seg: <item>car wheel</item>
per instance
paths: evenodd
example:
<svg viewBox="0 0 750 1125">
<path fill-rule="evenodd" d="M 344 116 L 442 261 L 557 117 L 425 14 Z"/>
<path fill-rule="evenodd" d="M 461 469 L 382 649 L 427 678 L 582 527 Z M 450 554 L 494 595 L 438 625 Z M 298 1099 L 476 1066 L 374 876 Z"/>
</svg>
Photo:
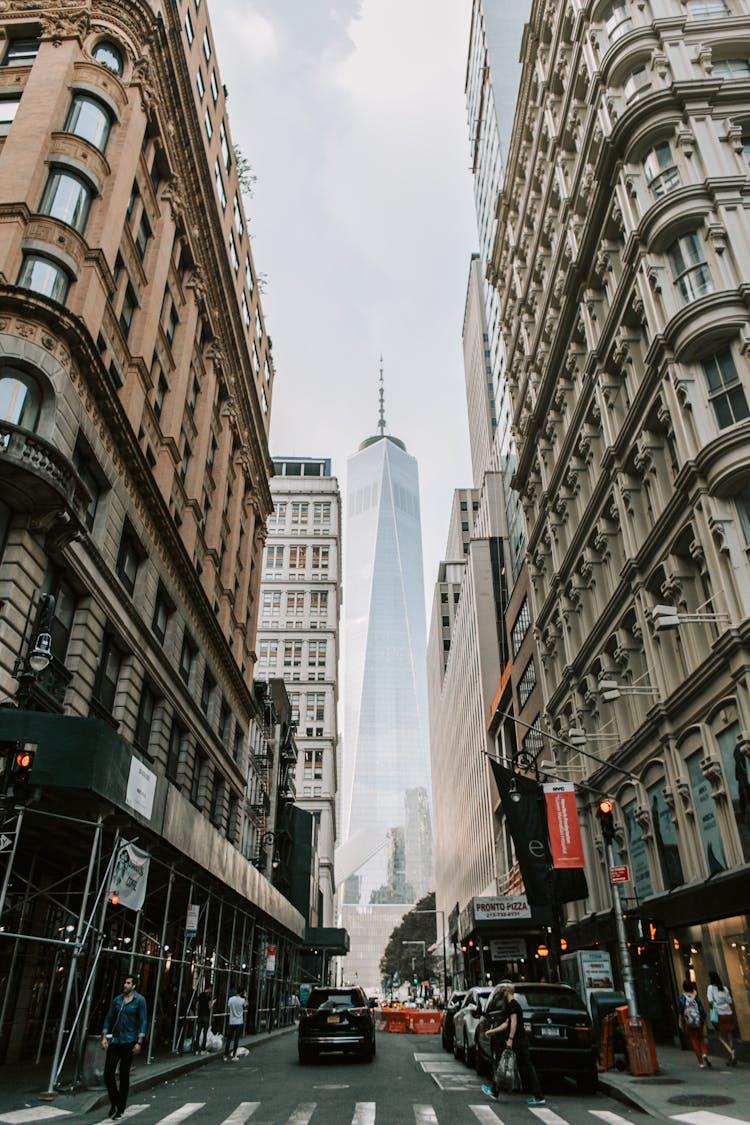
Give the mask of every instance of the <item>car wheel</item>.
<svg viewBox="0 0 750 1125">
<path fill-rule="evenodd" d="M 465 1065 L 470 1068 L 473 1068 L 475 1064 L 474 1046 L 469 1043 L 465 1032 L 464 1034 L 464 1039 L 463 1054 Z"/>
<path fill-rule="evenodd" d="M 454 1034 L 452 1051 L 455 1059 L 460 1060 L 462 1056 L 461 1048 L 460 1047 L 458 1037 Z"/>
<path fill-rule="evenodd" d="M 582 1093 L 588 1093 L 592 1094 L 596 1092 L 598 1085 L 598 1073 L 594 1071 L 576 1076 L 576 1082 L 578 1091 Z"/>
<path fill-rule="evenodd" d="M 364 1054 L 364 1058 L 366 1062 L 371 1062 L 375 1059 L 376 1053 L 376 1046 L 374 1038 L 372 1043 L 368 1045 L 366 1049 Z"/>
<path fill-rule="evenodd" d="M 313 1057 L 311 1049 L 300 1044 L 298 1046 L 298 1056 L 300 1065 L 305 1065 L 311 1062 Z"/>
</svg>

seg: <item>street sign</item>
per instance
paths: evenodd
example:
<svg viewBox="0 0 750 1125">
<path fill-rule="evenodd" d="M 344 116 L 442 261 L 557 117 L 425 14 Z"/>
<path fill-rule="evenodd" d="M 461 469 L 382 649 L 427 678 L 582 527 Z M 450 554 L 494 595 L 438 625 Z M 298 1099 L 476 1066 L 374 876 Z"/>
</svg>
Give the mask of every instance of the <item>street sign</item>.
<svg viewBox="0 0 750 1125">
<path fill-rule="evenodd" d="M 629 867 L 626 865 L 620 865 L 610 867 L 610 877 L 611 883 L 625 883 L 630 881 Z"/>
<path fill-rule="evenodd" d="M 200 907 L 199 904 L 189 904 L 187 910 L 186 923 L 184 932 L 186 937 L 196 937 L 199 920 Z"/>
<path fill-rule="evenodd" d="M 0 834 L 0 851 L 2 851 L 9 847 L 13 840 L 4 834 Z"/>
</svg>

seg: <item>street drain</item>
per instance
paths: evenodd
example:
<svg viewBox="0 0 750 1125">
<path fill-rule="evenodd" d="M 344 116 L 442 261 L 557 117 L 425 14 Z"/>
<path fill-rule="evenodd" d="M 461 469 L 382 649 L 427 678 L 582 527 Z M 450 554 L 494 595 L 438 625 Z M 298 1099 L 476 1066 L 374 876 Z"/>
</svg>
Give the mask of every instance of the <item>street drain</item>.
<svg viewBox="0 0 750 1125">
<path fill-rule="evenodd" d="M 713 1107 L 734 1104 L 735 1099 L 726 1096 L 706 1094 L 684 1094 L 671 1097 L 667 1100 L 672 1104 L 683 1106 L 698 1107 Z"/>
<path fill-rule="evenodd" d="M 656 1085 L 675 1085 L 684 1084 L 684 1080 L 676 1077 L 660 1076 L 637 1078 L 633 1080 L 633 1084 Z"/>
</svg>

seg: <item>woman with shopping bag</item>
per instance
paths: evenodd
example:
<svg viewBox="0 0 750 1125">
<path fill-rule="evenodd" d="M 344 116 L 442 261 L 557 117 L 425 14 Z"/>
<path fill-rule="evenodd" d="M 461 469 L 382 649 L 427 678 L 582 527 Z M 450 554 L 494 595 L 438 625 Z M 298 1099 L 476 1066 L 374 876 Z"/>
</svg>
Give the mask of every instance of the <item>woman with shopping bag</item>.
<svg viewBox="0 0 750 1125">
<path fill-rule="evenodd" d="M 709 976 L 710 983 L 706 994 L 709 1005 L 709 1020 L 728 1056 L 727 1065 L 731 1067 L 735 1066 L 737 1062 L 733 1042 L 734 1033 L 737 1029 L 737 1023 L 731 993 L 723 984 L 719 974 L 715 971 L 710 971 Z"/>
</svg>

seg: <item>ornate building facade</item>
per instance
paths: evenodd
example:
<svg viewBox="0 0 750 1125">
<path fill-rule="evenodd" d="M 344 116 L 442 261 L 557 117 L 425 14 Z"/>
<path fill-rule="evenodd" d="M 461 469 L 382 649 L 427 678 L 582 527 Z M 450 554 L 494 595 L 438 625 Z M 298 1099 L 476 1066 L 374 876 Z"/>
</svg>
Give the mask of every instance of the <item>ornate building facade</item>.
<svg viewBox="0 0 750 1125">
<path fill-rule="evenodd" d="M 13 836 L 12 874 L 3 903 L 3 1056 L 28 1055 L 30 1041 L 52 1051 L 65 1024 L 67 983 L 84 956 L 85 919 L 108 900 L 107 864 L 119 841 L 137 839 L 152 863 L 147 901 L 135 914 L 112 902 L 98 923 L 105 942 L 95 994 L 103 997 L 120 977 L 123 951 L 150 998 L 150 1043 L 175 1046 L 198 983 L 206 978 L 222 1004 L 229 986 L 245 981 L 257 1024 L 271 1018 L 304 933 L 304 920 L 271 884 L 263 845 L 277 717 L 253 689 L 260 562 L 270 501 L 267 437 L 274 374 L 242 202 L 244 162 L 233 146 L 206 3 L 82 3 L 8 3 L 0 15 L 0 670 L 4 829 Z M 26 787 L 10 768 L 19 745 L 36 754 Z M 57 952 L 61 935 L 74 933 L 75 956 Z M 193 905 L 200 910 L 191 938 L 185 911 Z M 275 977 L 265 971 L 274 950 Z"/>
<path fill-rule="evenodd" d="M 630 916 L 639 916 L 636 974 L 642 1008 L 666 1034 L 673 1034 L 671 1015 L 658 1001 L 690 972 L 704 991 L 709 969 L 716 969 L 734 991 L 742 1036 L 750 1033 L 750 920 L 742 912 L 750 858 L 749 566 L 750 372 L 748 353 L 750 70 L 746 47 L 750 10 L 747 0 L 664 0 L 555 3 L 535 0 L 522 45 L 522 80 L 491 265 L 491 278 L 499 293 L 518 458 L 514 483 L 522 495 L 529 536 L 532 622 L 542 654 L 540 670 L 547 730 L 563 742 L 544 741 L 544 755 L 561 772 L 617 799 L 618 852 L 632 878 L 625 892 Z M 609 891 L 601 840 L 590 817 L 587 837 L 590 898 L 570 921 L 569 944 L 607 937 Z"/>
</svg>

